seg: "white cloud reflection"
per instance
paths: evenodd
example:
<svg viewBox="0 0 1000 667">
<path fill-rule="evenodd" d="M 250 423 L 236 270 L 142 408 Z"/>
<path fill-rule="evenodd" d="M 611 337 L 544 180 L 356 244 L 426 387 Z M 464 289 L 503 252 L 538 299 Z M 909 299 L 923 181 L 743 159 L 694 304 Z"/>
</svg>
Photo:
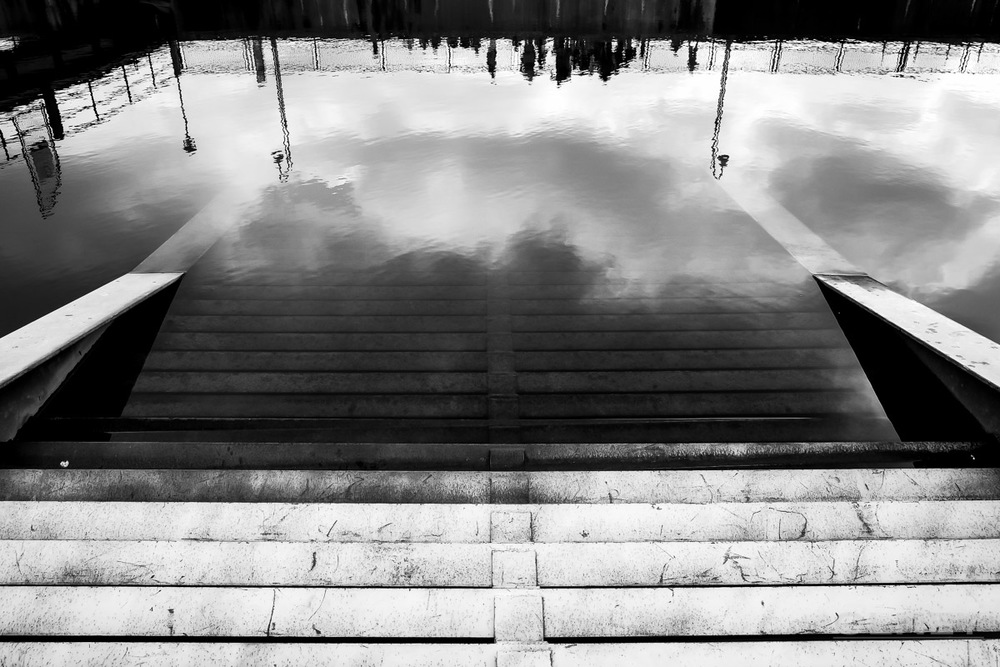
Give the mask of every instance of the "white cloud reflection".
<svg viewBox="0 0 1000 667">
<path fill-rule="evenodd" d="M 774 245 L 716 189 L 708 169 L 719 82 L 718 72 L 642 73 L 624 70 L 605 84 L 595 77 L 575 77 L 559 86 L 541 76 L 529 84 L 515 72 L 442 74 L 410 72 L 288 74 L 283 81 L 296 183 L 317 180 L 334 187 L 349 183 L 353 205 L 390 238 L 421 238 L 464 248 L 497 247 L 526 226 L 564 228 L 573 243 L 595 257 L 614 256 L 622 271 L 638 276 L 670 267 L 679 272 L 728 271 L 732 278 L 774 270 Z M 764 187 L 857 265 L 1000 339 L 1000 319 L 983 321 L 984 305 L 1000 300 L 997 251 L 1000 240 L 1000 88 L 994 75 L 925 75 L 920 79 L 883 76 L 818 76 L 737 72 L 729 75 L 720 150 L 732 156 L 727 171 Z M 39 244 L 48 243 L 45 273 L 71 272 L 82 253 L 99 264 L 123 234 L 136 233 L 146 240 L 131 244 L 135 265 L 164 234 L 136 231 L 136 226 L 158 229 L 178 200 L 224 187 L 260 194 L 278 181 L 271 153 L 283 147 L 272 75 L 266 84 L 259 88 L 250 72 L 218 75 L 188 73 L 182 78 L 188 118 L 199 150 L 190 157 L 179 149 L 183 132 L 174 88 L 164 89 L 105 124 L 59 142 L 66 184 L 55 214 L 49 221 L 58 231 L 38 228 L 20 172 L 0 170 L 0 187 L 16 195 L 17 223 L 2 230 L 3 278 L 16 274 L 25 286 L 37 272 Z"/>
</svg>

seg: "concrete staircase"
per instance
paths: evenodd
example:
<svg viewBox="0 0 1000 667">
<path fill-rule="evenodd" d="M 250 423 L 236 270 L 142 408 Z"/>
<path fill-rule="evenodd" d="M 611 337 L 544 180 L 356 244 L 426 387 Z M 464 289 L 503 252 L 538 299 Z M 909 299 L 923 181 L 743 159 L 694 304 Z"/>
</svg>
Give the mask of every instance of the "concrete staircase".
<svg viewBox="0 0 1000 667">
<path fill-rule="evenodd" d="M 1000 652 L 1000 470 L 984 468 L 720 469 L 546 472 L 125 469 L 0 469 L 0 665 L 184 664 L 277 665 L 740 665 L 997 665 Z"/>
</svg>

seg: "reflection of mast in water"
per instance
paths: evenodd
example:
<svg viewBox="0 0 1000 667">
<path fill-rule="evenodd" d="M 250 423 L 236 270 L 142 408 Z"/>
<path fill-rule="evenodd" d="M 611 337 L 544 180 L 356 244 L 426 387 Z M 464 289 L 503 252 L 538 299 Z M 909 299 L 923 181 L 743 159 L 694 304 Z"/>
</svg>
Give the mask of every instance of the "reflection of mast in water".
<svg viewBox="0 0 1000 667">
<path fill-rule="evenodd" d="M 487 69 L 492 79 L 495 79 L 497 62 L 497 48 L 496 39 L 491 38 L 489 44 L 486 57 Z"/>
<path fill-rule="evenodd" d="M 278 52 L 276 38 L 271 37 L 271 44 L 278 105 L 283 138 L 283 153 L 279 151 L 272 152 L 272 156 L 278 168 L 280 181 L 287 181 L 289 173 L 292 167 L 292 158 L 290 146 L 290 137 L 288 127 Z"/>
<path fill-rule="evenodd" d="M 186 153 L 193 154 L 197 149 L 196 143 L 189 133 L 189 124 L 184 102 L 181 81 L 181 76 L 185 68 L 180 44 L 176 41 L 170 41 L 168 44 L 172 62 L 173 70 L 178 91 L 179 103 L 184 126 L 184 139 L 181 145 Z"/>
<path fill-rule="evenodd" d="M 727 39 L 720 82 L 720 91 L 717 106 L 717 110 L 711 147 L 711 168 L 713 176 L 717 179 L 721 179 L 724 169 L 728 163 L 729 155 L 725 154 L 719 154 L 719 138 L 722 124 L 726 86 L 727 82 L 732 42 Z"/>
<path fill-rule="evenodd" d="M 11 158 L 11 157 L 7 147 L 7 142 L 5 137 L 3 134 L 2 129 L 0 129 L 0 146 L 5 154 L 5 158 L 8 162 Z"/>
<path fill-rule="evenodd" d="M 184 139 L 182 145 L 185 152 L 193 154 L 197 149 L 196 143 L 189 133 L 189 122 L 186 113 L 183 97 L 180 77 L 176 77 L 180 107 L 181 112 L 184 125 Z"/>
<path fill-rule="evenodd" d="M 783 40 L 779 39 L 775 41 L 772 51 L 770 65 L 770 73 L 776 73 L 779 71 L 783 48 Z"/>
<path fill-rule="evenodd" d="M 32 180 L 40 213 L 44 219 L 50 216 L 56 204 L 61 184 L 61 168 L 51 125 L 44 106 L 40 104 L 37 108 L 23 112 L 15 116 L 12 120 L 20 142 L 23 156 Z"/>
</svg>

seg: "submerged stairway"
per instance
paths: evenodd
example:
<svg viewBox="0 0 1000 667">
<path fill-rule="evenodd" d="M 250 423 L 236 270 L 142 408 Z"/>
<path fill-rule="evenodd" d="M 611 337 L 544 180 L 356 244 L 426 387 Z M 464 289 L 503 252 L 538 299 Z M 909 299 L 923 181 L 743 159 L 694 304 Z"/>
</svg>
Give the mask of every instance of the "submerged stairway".
<svg viewBox="0 0 1000 667">
<path fill-rule="evenodd" d="M 56 467 L 0 470 L 0 665 L 182 664 L 279 665 L 733 665 L 995 665 L 1000 658 L 1000 470 L 978 468 L 726 469 L 547 472 L 122 469 Z"/>
</svg>

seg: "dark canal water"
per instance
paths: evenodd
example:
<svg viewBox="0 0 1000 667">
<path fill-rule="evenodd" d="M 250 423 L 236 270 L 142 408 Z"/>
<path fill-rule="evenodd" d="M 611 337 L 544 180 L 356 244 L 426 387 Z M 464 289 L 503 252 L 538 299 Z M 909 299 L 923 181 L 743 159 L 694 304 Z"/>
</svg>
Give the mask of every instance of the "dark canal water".
<svg viewBox="0 0 1000 667">
<path fill-rule="evenodd" d="M 712 219 L 736 207 L 719 189 L 716 178 L 765 190 L 855 264 L 899 290 L 1000 341 L 1000 179 L 1000 51 L 994 44 L 976 45 L 796 41 L 735 43 L 728 57 L 722 40 L 618 39 L 345 39 L 183 40 L 173 55 L 166 45 L 135 54 L 117 65 L 54 89 L 48 102 L 30 95 L 0 114 L 5 145 L 0 162 L 0 333 L 8 332 L 131 269 L 222 191 L 246 204 L 245 219 L 281 213 L 267 207 L 276 197 L 317 225 L 337 225 L 329 206 L 350 207 L 385 253 L 448 248 L 496 255 L 525 233 L 558 235 L 592 261 L 609 263 L 617 277 L 631 280 L 651 271 L 696 274 L 728 262 L 713 252 Z M 774 278 L 783 270 L 751 249 L 729 276 L 736 282 Z M 677 236 L 700 236 L 699 255 L 670 253 Z M 294 262 L 309 263 L 310 244 L 304 243 Z"/>
</svg>

